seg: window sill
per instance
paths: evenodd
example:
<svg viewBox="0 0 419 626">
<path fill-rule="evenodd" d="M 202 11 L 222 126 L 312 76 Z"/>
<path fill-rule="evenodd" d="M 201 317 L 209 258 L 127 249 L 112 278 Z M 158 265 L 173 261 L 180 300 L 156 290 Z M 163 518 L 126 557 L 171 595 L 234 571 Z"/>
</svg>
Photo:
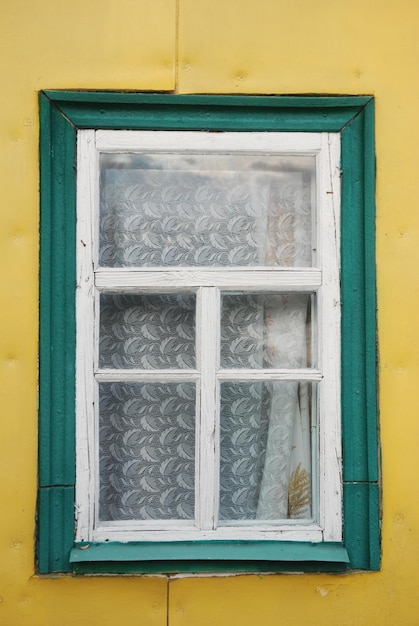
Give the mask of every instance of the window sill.
<svg viewBox="0 0 419 626">
<path fill-rule="evenodd" d="M 350 558 L 346 549 L 341 543 L 310 543 L 263 541 L 181 541 L 179 542 L 144 542 L 126 543 L 112 542 L 99 544 L 79 543 L 71 551 L 70 559 L 75 573 L 164 573 L 187 572 L 245 572 L 308 571 L 345 571 Z"/>
</svg>

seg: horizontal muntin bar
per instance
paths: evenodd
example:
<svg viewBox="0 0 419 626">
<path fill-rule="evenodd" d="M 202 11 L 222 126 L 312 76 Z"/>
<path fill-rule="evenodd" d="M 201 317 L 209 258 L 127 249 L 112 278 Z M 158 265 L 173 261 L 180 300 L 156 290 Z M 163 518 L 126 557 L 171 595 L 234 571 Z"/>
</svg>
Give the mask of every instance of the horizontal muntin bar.
<svg viewBox="0 0 419 626">
<path fill-rule="evenodd" d="M 165 370 L 113 369 L 100 369 L 95 372 L 95 377 L 98 382 L 177 382 L 192 381 L 200 379 L 201 375 L 199 371 L 195 370 Z M 322 373 L 316 369 L 304 368 L 306 369 L 262 369 L 258 370 L 242 369 L 226 369 L 218 370 L 216 376 L 219 381 L 266 381 L 270 380 L 299 381 L 321 381 L 323 377 Z"/>
<path fill-rule="evenodd" d="M 148 370 L 143 370 L 135 369 L 130 370 L 124 369 L 119 370 L 113 369 L 100 369 L 95 372 L 95 379 L 99 382 L 185 382 L 200 379 L 201 375 L 197 370 Z"/>
<path fill-rule="evenodd" d="M 217 379 L 221 381 L 247 380 L 264 381 L 270 380 L 287 381 L 321 381 L 323 377 L 322 373 L 316 369 L 310 369 L 267 369 L 251 370 L 229 369 L 219 370 L 217 373 Z"/>
<path fill-rule="evenodd" d="M 174 292 L 179 292 L 185 289 L 195 290 L 200 287 L 210 286 L 219 288 L 260 292 L 275 290 L 286 292 L 314 292 L 322 285 L 322 277 L 321 270 L 314 268 L 296 268 L 284 269 L 255 267 L 250 269 L 229 268 L 228 270 L 218 269 L 183 268 L 177 269 L 154 269 L 120 268 L 98 269 L 95 273 L 95 286 L 100 290 L 118 291 L 141 290 L 149 292 L 158 292 L 164 289 Z"/>
</svg>

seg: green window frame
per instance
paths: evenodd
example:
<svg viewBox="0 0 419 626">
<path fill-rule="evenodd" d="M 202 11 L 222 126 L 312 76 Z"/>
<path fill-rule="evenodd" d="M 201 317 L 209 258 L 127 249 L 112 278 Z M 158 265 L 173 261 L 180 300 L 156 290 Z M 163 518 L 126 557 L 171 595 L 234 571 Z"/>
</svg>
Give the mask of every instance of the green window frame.
<svg viewBox="0 0 419 626">
<path fill-rule="evenodd" d="M 164 94 L 64 91 L 42 91 L 40 95 L 41 216 L 40 281 L 40 419 L 37 565 L 40 574 L 60 572 L 89 573 L 120 573 L 230 571 L 326 571 L 377 570 L 380 566 L 380 498 L 376 387 L 375 206 L 374 100 L 367 96 L 183 96 Z M 75 460 L 75 370 L 76 200 L 76 136 L 79 129 L 176 130 L 310 132 L 341 132 L 342 203 L 341 208 L 341 274 L 342 324 L 341 355 L 344 537 L 342 543 L 311 543 L 280 541 L 201 541 L 74 544 Z"/>
</svg>

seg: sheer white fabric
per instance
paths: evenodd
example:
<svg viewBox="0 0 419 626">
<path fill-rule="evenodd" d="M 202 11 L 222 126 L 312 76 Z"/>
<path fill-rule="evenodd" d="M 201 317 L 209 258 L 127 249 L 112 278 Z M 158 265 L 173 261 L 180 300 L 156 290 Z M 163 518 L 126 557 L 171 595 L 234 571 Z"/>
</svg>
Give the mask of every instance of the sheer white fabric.
<svg viewBox="0 0 419 626">
<path fill-rule="evenodd" d="M 100 236 L 100 265 L 112 267 L 206 266 L 225 267 L 264 266 L 309 266 L 312 262 L 312 162 L 302 161 L 301 169 L 281 164 L 279 157 L 247 157 L 233 161 L 228 155 L 192 156 L 187 164 L 161 155 L 121 157 L 120 161 L 103 160 L 101 177 Z M 104 520 L 193 519 L 195 437 L 194 384 L 157 383 L 149 384 L 107 383 L 100 386 L 100 517 Z M 247 383 L 239 381 L 221 384 L 220 485 L 219 520 L 277 520 L 292 517 L 307 518 L 311 517 L 311 385 L 300 382 Z M 195 350 L 191 328 L 195 322 L 193 297 L 169 294 L 146 296 L 105 294 L 102 298 L 100 337 L 100 367 L 154 369 L 158 379 L 158 369 L 195 367 Z M 221 366 L 231 368 L 300 368 L 310 366 L 310 295 L 268 294 L 259 297 L 243 294 L 225 294 L 222 313 Z"/>
<path fill-rule="evenodd" d="M 110 155 L 104 155 L 105 163 L 101 170 L 100 243 L 100 265 L 113 267 L 134 266 L 146 267 L 157 266 L 310 266 L 312 261 L 311 157 L 299 157 L 302 166 L 300 170 L 284 171 L 280 157 L 268 156 L 253 157 L 246 156 L 206 155 L 190 156 L 184 164 L 180 157 L 173 162 L 166 154 L 138 158 L 143 169 L 132 169 L 132 158 L 127 168 L 115 155 L 109 164 Z M 178 169 L 182 164 L 188 171 Z M 293 164 L 286 162 L 288 169 Z"/>
<path fill-rule="evenodd" d="M 244 519 L 276 520 L 290 517 L 307 518 L 311 516 L 311 385 L 301 382 L 272 381 L 264 383 L 222 383 L 221 392 L 220 519 Z M 221 365 L 230 368 L 234 362 L 236 368 L 304 368 L 309 364 L 311 339 L 310 334 L 310 296 L 295 294 L 285 295 L 225 296 L 223 302 L 221 356 Z"/>
<path fill-rule="evenodd" d="M 311 517 L 311 468 L 310 437 L 311 429 L 309 388 L 306 383 L 288 382 L 273 386 L 269 417 L 269 428 L 266 447 L 266 459 L 261 484 L 257 513 L 257 519 L 280 519 L 288 517 Z M 306 334 L 307 302 L 304 297 L 279 296 L 269 313 L 268 343 L 272 360 L 278 367 L 297 368 L 306 367 L 309 342 Z"/>
</svg>

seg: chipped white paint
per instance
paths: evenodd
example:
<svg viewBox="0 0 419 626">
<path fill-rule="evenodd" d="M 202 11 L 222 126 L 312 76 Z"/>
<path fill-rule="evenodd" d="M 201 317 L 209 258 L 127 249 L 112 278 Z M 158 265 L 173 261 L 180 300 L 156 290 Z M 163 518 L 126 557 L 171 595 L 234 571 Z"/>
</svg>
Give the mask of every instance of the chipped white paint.
<svg viewBox="0 0 419 626">
<path fill-rule="evenodd" d="M 297 369 L 293 370 L 281 369 L 262 369 L 258 370 L 252 369 L 217 369 L 217 380 L 221 381 L 248 380 L 252 380 L 257 381 L 261 380 L 308 381 L 319 381 L 323 379 L 323 375 L 318 369 Z M 101 370 L 96 370 L 96 380 L 99 382 L 115 382 L 119 381 L 138 382 L 156 380 L 156 370 L 124 369 L 103 369 Z M 198 380 L 202 377 L 200 371 L 191 369 L 181 371 L 168 369 L 166 370 L 158 370 L 158 379 L 167 382 L 184 382 L 192 380 Z"/>
<path fill-rule="evenodd" d="M 219 340 L 219 326 L 220 294 L 219 290 L 213 287 L 206 287 L 199 291 L 197 325 L 199 338 L 198 343 L 198 358 L 202 375 L 201 380 L 201 398 L 199 414 L 196 453 L 196 522 L 198 529 L 205 530 L 213 529 L 215 525 L 218 476 L 216 465 L 218 430 L 217 425 L 218 404 L 216 379 L 217 359 Z"/>
<path fill-rule="evenodd" d="M 255 268 L 249 269 L 230 268 L 226 269 L 175 268 L 171 270 L 140 269 L 134 268 L 108 269 L 98 269 L 96 273 L 96 287 L 101 290 L 147 292 L 158 292 L 162 289 L 168 289 L 172 292 L 181 292 L 187 289 L 192 290 L 204 286 L 238 290 L 242 289 L 251 290 L 255 292 L 266 292 L 268 287 L 273 290 L 281 290 L 289 292 L 313 292 L 321 286 L 321 270 L 314 268 Z"/>
<path fill-rule="evenodd" d="M 260 154 L 302 155 L 312 155 L 318 153 L 322 148 L 322 133 L 262 132 L 244 133 L 236 132 L 162 131 L 119 131 L 97 130 L 96 135 L 96 146 L 98 151 L 109 152 L 127 152 L 131 151 L 140 152 L 144 151 L 189 153 L 194 152 L 220 152 Z"/>
<path fill-rule="evenodd" d="M 77 245 L 76 323 L 77 327 L 76 352 L 76 474 L 76 500 L 77 540 L 82 541 L 89 539 L 94 521 L 94 512 L 95 500 L 91 495 L 96 492 L 96 432 L 94 406 L 95 402 L 95 382 L 91 372 L 94 365 L 94 346 L 95 342 L 94 319 L 95 303 L 94 278 L 92 262 L 93 250 L 93 217 L 92 208 L 97 202 L 95 179 L 97 170 L 97 153 L 95 147 L 95 132 L 90 130 L 84 132 L 77 145 L 78 155 L 77 204 L 78 209 L 76 239 Z"/>
<path fill-rule="evenodd" d="M 318 293 L 317 303 L 318 335 L 318 365 L 323 374 L 323 379 L 319 385 L 319 520 L 324 530 L 324 541 L 339 541 L 342 536 L 342 510 L 341 457 L 340 380 L 340 282 L 339 278 L 340 250 L 339 240 L 340 226 L 340 136 L 336 134 L 323 134 L 323 151 L 318 157 L 318 212 L 317 235 L 319 244 L 318 255 L 318 262 L 322 269 L 322 286 Z"/>
<path fill-rule="evenodd" d="M 274 526 L 258 524 L 248 528 L 243 526 L 225 527 L 219 527 L 213 530 L 203 530 L 191 527 L 188 523 L 176 522 L 170 522 L 164 525 L 160 522 L 155 522 L 153 526 L 150 522 L 101 522 L 100 526 L 95 529 L 94 537 L 95 541 L 117 541 L 121 542 L 138 541 L 153 541 L 151 542 L 186 540 L 256 540 L 307 541 L 314 543 L 323 542 L 323 529 L 317 524 L 296 525 L 295 520 L 285 520 Z"/>
<path fill-rule="evenodd" d="M 231 133 L 108 131 L 82 130 L 78 134 L 77 309 L 77 477 L 77 541 L 167 541 L 191 539 L 274 539 L 292 541 L 340 541 L 341 535 L 340 362 L 339 224 L 340 188 L 339 155 L 341 138 L 336 134 L 304 133 Z M 98 264 L 99 192 L 98 155 L 100 151 L 117 152 L 147 150 L 185 153 L 203 151 L 295 155 L 317 155 L 315 217 L 317 241 L 313 246 L 316 262 L 313 268 L 277 268 L 273 267 L 237 268 L 100 268 Z M 96 512 L 99 492 L 97 391 L 99 381 L 195 381 L 197 388 L 196 471 L 195 520 L 99 522 Z M 318 424 L 314 424 L 313 450 L 318 449 L 317 479 L 313 481 L 315 515 L 313 521 L 279 520 L 275 525 L 260 520 L 217 524 L 219 460 L 218 440 L 219 420 L 219 382 L 227 380 L 300 380 L 317 382 Z M 124 292 L 194 292 L 197 296 L 197 368 L 192 370 L 120 370 L 99 368 L 95 314 L 98 310 L 100 292 L 105 290 Z M 218 363 L 220 295 L 222 289 L 256 292 L 302 292 L 317 294 L 313 301 L 314 319 L 313 346 L 319 345 L 314 368 L 297 369 L 221 370 Z"/>
</svg>

